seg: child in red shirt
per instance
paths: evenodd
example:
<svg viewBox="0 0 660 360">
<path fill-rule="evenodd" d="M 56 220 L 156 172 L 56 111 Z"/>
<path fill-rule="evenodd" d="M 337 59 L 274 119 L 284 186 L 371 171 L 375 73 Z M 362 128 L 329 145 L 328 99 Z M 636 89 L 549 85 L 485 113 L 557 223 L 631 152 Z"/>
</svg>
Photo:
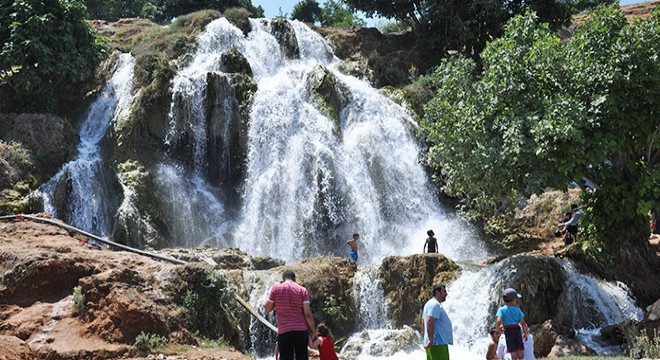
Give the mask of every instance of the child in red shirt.
<svg viewBox="0 0 660 360">
<path fill-rule="evenodd" d="M 334 337 L 328 327 L 324 323 L 320 323 L 317 327 L 317 333 L 319 336 L 313 341 L 310 337 L 309 346 L 310 348 L 314 349 L 318 348 L 319 352 L 319 356 L 320 360 L 338 360 L 338 357 L 334 349 Z"/>
</svg>

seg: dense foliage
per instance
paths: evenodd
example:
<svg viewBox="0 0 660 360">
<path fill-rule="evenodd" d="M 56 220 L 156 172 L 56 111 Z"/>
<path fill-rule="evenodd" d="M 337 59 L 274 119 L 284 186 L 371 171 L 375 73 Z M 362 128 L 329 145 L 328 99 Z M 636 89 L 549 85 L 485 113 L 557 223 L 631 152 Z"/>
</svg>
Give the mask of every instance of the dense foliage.
<svg viewBox="0 0 660 360">
<path fill-rule="evenodd" d="M 44 111 L 57 112 L 61 110 L 56 96 L 66 94 L 66 86 L 73 86 L 91 76 L 99 62 L 106 56 L 105 43 L 85 20 L 85 5 L 80 0 L 3 0 L 0 9 L 0 45 L 2 46 L 0 54 L 0 111 Z"/>
<path fill-rule="evenodd" d="M 469 55 L 477 56 L 489 41 L 502 35 L 502 25 L 511 17 L 529 10 L 535 11 L 544 22 L 557 26 L 570 20 L 571 15 L 601 3 L 614 3 L 614 0 L 530 0 L 523 1 L 479 0 L 452 1 L 448 0 L 393 1 L 389 0 L 344 0 L 352 9 L 364 11 L 368 16 L 376 14 L 389 19 L 394 19 L 409 26 L 427 46 L 440 51 L 457 50 Z"/>
<path fill-rule="evenodd" d="M 325 1 L 322 8 L 316 0 L 303 0 L 295 5 L 291 15 L 291 19 L 299 20 L 304 22 L 313 23 L 319 23 L 323 26 L 344 28 L 355 27 L 360 27 L 366 25 L 366 21 L 358 16 L 340 0 L 331 0 Z"/>
<path fill-rule="evenodd" d="M 150 19 L 156 21 L 162 21 L 200 10 L 216 10 L 222 12 L 230 8 L 242 7 L 248 10 L 253 17 L 264 17 L 264 11 L 261 6 L 255 7 L 250 0 L 226 0 L 222 1 L 204 0 L 85 0 L 91 19 L 101 19 L 111 21 L 115 21 L 120 18 L 131 17 L 141 17 Z"/>
<path fill-rule="evenodd" d="M 301 21 L 309 23 L 314 23 L 321 20 L 322 14 L 322 10 L 319 4 L 316 0 L 302 0 L 294 6 L 291 16 L 292 19 Z"/>
<path fill-rule="evenodd" d="M 482 54 L 483 71 L 479 72 L 473 61 L 462 57 L 444 61 L 430 77 L 438 89 L 435 98 L 426 105 L 422 130 L 431 145 L 428 161 L 439 173 L 449 194 L 467 199 L 469 205 L 480 206 L 483 213 L 493 213 L 510 210 L 517 196 L 541 192 L 547 185 L 563 189 L 571 182 L 590 185 L 595 190 L 585 191 L 586 219 L 577 251 L 588 260 L 606 269 L 615 264 L 616 260 L 634 249 L 646 246 L 649 233 L 647 212 L 660 197 L 660 61 L 660 11 L 656 10 L 650 18 L 628 25 L 617 6 L 600 8 L 576 32 L 570 41 L 564 42 L 532 13 L 516 17 L 508 23 L 503 37 L 489 44 Z"/>
</svg>

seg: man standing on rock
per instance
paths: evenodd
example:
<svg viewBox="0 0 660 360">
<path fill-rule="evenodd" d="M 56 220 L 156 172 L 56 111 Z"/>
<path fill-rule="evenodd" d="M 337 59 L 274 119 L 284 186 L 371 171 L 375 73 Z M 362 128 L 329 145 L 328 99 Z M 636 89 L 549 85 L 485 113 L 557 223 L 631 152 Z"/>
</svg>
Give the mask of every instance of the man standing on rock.
<svg viewBox="0 0 660 360">
<path fill-rule="evenodd" d="M 434 286 L 432 291 L 433 297 L 427 301 L 424 307 L 422 316 L 424 337 L 424 347 L 426 351 L 426 360 L 449 360 L 448 344 L 453 344 L 452 324 L 441 304 L 446 300 L 447 294 L 445 285 L 439 284 Z"/>
<path fill-rule="evenodd" d="M 308 291 L 305 287 L 299 285 L 295 282 L 296 278 L 294 272 L 290 270 L 286 270 L 283 274 L 283 281 L 272 286 L 268 296 L 268 300 L 265 305 L 265 309 L 266 315 L 275 309 L 277 310 L 278 330 L 278 344 L 280 360 L 293 360 L 295 355 L 295 360 L 308 360 L 308 352 L 307 348 L 308 340 L 308 329 L 312 334 L 312 340 L 317 337 L 315 325 L 310 306 L 310 299 Z"/>
</svg>

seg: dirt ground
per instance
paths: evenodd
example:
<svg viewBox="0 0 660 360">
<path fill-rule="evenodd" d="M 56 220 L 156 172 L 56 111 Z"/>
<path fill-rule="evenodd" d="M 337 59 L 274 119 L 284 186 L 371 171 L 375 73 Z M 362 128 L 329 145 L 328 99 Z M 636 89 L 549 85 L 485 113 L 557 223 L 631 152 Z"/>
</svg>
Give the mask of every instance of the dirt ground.
<svg viewBox="0 0 660 360">
<path fill-rule="evenodd" d="M 201 348 L 188 345 L 152 354 L 140 354 L 129 344 L 108 342 L 90 330 L 90 324 L 73 315 L 74 302 L 71 289 L 79 281 L 75 277 L 69 281 L 66 277 L 77 271 L 81 275 L 101 272 L 124 265 L 139 272 L 152 273 L 177 265 L 152 260 L 147 257 L 121 251 L 113 251 L 104 247 L 100 249 L 81 243 L 82 238 L 56 226 L 25 220 L 21 221 L 0 221 L 0 274 L 11 272 L 14 279 L 18 277 L 23 283 L 15 280 L 12 291 L 6 282 L 0 284 L 0 358 L 8 360 L 42 358 L 76 359 L 207 359 L 243 360 L 252 358 L 232 348 Z M 36 268 L 50 263 L 51 281 L 46 281 L 48 274 L 33 274 L 38 270 L 24 269 L 26 274 L 22 280 L 16 272 L 21 271 L 20 263 L 26 260 Z M 76 270 L 69 268 L 62 271 L 62 276 L 58 276 L 61 267 L 72 263 Z M 52 278 L 61 278 L 54 286 Z"/>
</svg>

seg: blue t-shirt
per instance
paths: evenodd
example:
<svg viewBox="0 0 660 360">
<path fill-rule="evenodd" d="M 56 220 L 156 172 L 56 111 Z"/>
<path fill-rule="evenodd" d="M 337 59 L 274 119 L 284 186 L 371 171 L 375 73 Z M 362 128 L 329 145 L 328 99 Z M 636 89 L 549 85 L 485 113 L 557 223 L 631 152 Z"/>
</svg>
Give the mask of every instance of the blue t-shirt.
<svg viewBox="0 0 660 360">
<path fill-rule="evenodd" d="M 435 298 L 431 298 L 425 305 L 423 311 L 424 335 L 424 345 L 429 342 L 428 334 L 426 330 L 426 318 L 430 316 L 434 318 L 434 335 L 433 345 L 441 345 L 448 344 L 453 345 L 453 341 L 452 324 L 441 304 Z"/>
<path fill-rule="evenodd" d="M 496 316 L 502 318 L 502 325 L 504 326 L 518 324 L 520 320 L 524 318 L 524 314 L 519 307 L 515 306 L 504 305 L 498 309 Z"/>
</svg>

